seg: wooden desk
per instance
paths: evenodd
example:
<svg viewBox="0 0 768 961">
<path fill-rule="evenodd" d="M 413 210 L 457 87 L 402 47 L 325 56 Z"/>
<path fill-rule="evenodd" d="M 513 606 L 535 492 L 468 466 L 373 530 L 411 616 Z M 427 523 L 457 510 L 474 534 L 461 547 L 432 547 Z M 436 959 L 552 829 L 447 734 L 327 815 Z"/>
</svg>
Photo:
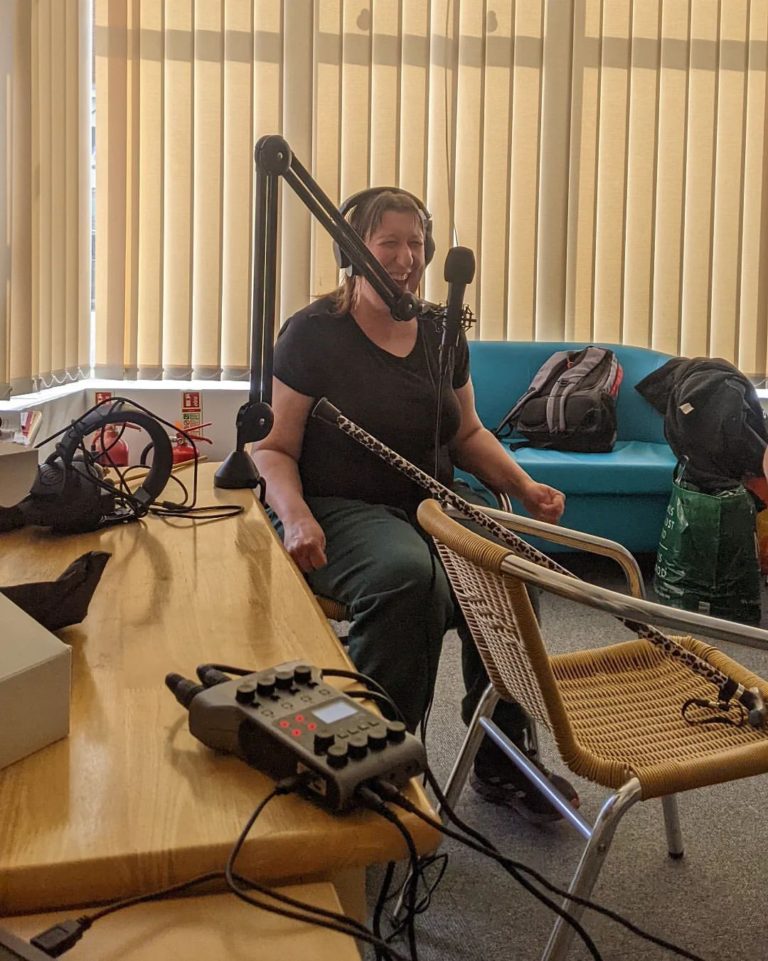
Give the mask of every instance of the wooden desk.
<svg viewBox="0 0 768 961">
<path fill-rule="evenodd" d="M 243 903 L 233 895 L 222 894 L 187 898 L 136 905 L 99 920 L 66 955 L 68 961 L 163 961 L 173 957 L 211 961 L 314 961 L 361 961 L 353 938 L 336 932 L 281 917 Z M 2 921 L 2 927 L 27 940 L 56 923 L 72 918 L 71 912 L 19 916 Z M 335 912 L 342 910 L 334 889 L 329 883 L 316 883 L 280 889 L 285 894 Z"/>
<path fill-rule="evenodd" d="M 235 518 L 210 523 L 156 518 L 85 535 L 58 537 L 39 529 L 26 529 L 1 536 L 0 583 L 7 585 L 55 578 L 78 555 L 98 548 L 112 553 L 85 621 L 58 634 L 73 650 L 71 735 L 0 772 L 0 915 L 88 904 L 153 890 L 223 866 L 229 850 L 251 812 L 273 783 L 235 757 L 217 755 L 188 734 L 186 713 L 164 686 L 165 674 L 172 671 L 192 678 L 198 663 L 216 662 L 258 669 L 296 658 L 324 667 L 349 667 L 348 659 L 298 571 L 292 566 L 252 492 L 213 490 L 213 465 L 202 465 L 200 503 L 241 503 L 246 511 Z M 259 817 L 237 868 L 266 883 L 353 878 L 352 887 L 339 886 L 349 911 L 351 895 L 363 903 L 362 868 L 406 856 L 402 837 L 380 817 L 361 811 L 335 817 L 297 796 L 276 798 Z M 437 847 L 438 834 L 410 815 L 406 821 L 422 853 Z M 418 785 L 411 786 L 411 796 L 430 809 Z"/>
</svg>

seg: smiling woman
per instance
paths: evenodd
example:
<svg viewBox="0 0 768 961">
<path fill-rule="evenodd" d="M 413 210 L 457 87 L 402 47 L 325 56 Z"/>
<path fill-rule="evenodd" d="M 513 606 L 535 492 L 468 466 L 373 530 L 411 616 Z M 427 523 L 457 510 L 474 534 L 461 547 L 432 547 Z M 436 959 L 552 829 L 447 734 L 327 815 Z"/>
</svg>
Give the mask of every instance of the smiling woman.
<svg viewBox="0 0 768 961">
<path fill-rule="evenodd" d="M 410 480 L 308 413 L 321 396 L 415 465 L 450 487 L 455 464 L 466 467 L 496 490 L 514 492 L 538 519 L 557 521 L 564 507 L 561 493 L 531 480 L 481 425 L 475 411 L 467 343 L 462 331 L 442 385 L 438 361 L 442 332 L 431 319 L 420 316 L 398 322 L 367 280 L 336 254 L 345 275 L 339 288 L 293 315 L 283 326 L 275 348 L 273 393 L 274 427 L 256 446 L 255 461 L 266 484 L 274 521 L 290 554 L 317 595 L 341 602 L 350 613 L 349 654 L 359 669 L 376 680 L 392 698 L 413 731 L 424 717 L 431 700 L 443 636 L 450 625 L 458 625 L 464 644 L 465 720 L 471 715 L 488 680 L 473 643 L 456 611 L 448 582 L 431 544 L 418 527 L 414 514 L 425 492 Z M 422 203 L 405 191 L 377 187 L 350 198 L 341 208 L 378 262 L 403 290 L 415 294 L 434 251 L 430 218 Z M 509 773 L 499 769 L 491 747 L 478 755 L 478 764 L 493 784 L 492 801 L 519 800 L 520 787 Z M 526 721 L 517 705 L 504 704 L 496 721 L 521 743 Z M 547 820 L 552 812 L 532 798 L 526 813 Z"/>
</svg>

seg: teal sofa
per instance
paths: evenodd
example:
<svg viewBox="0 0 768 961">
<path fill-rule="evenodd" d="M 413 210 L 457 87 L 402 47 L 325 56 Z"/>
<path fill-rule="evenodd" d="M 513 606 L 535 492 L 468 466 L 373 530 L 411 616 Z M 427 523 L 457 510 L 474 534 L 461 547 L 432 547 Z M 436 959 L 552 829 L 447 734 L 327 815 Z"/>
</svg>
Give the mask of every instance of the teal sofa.
<svg viewBox="0 0 768 961">
<path fill-rule="evenodd" d="M 663 418 L 633 387 L 649 373 L 664 365 L 671 356 L 652 350 L 622 345 L 600 344 L 614 350 L 624 370 L 617 406 L 618 439 L 610 453 L 575 453 L 524 447 L 511 454 L 534 479 L 562 490 L 566 496 L 566 509 L 561 523 L 567 527 L 616 540 L 635 553 L 656 552 L 669 497 L 676 460 L 663 435 Z M 554 351 L 588 346 L 580 343 L 486 341 L 471 341 L 470 360 L 478 413 L 484 425 L 493 430 L 528 386 L 539 368 Z M 507 447 L 519 437 L 501 441 Z M 513 509 L 522 512 L 519 503 Z"/>
</svg>

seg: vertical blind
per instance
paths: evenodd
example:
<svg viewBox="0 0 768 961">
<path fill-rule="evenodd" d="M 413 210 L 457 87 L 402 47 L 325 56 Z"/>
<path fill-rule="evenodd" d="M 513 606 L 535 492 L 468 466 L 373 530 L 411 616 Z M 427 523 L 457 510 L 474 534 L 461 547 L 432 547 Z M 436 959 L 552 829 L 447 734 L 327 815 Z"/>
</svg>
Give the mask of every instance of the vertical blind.
<svg viewBox="0 0 768 961">
<path fill-rule="evenodd" d="M 5 25 L 13 43 L 5 62 L 0 145 L 5 173 L 0 188 L 4 202 L 3 244 L 11 254 L 0 263 L 3 295 L 0 299 L 0 398 L 78 379 L 89 372 L 90 289 L 89 285 L 90 43 L 89 4 L 84 0 L 26 0 L 15 4 L 15 19 Z"/>
<path fill-rule="evenodd" d="M 438 252 L 423 292 L 431 301 L 445 298 L 441 263 L 451 242 L 474 248 L 479 266 L 468 296 L 478 319 L 472 335 L 487 339 L 554 339 L 630 343 L 678 354 L 726 356 L 750 375 L 766 376 L 766 308 L 766 106 L 768 0 L 333 0 L 95 0 L 94 41 L 96 105 L 96 374 L 123 377 L 247 377 L 249 347 L 253 145 L 263 134 L 280 133 L 334 201 L 368 185 L 394 184 L 421 195 L 433 214 Z M 280 204 L 279 320 L 337 283 L 330 241 L 286 186 Z"/>
</svg>

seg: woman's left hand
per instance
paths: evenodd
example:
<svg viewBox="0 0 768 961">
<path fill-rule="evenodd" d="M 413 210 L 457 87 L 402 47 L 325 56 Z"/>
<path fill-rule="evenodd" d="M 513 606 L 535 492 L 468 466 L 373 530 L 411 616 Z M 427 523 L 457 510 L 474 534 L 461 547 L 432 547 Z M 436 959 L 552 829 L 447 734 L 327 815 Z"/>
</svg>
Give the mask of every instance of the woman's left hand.
<svg viewBox="0 0 768 961">
<path fill-rule="evenodd" d="M 541 483 L 531 482 L 520 496 L 520 501 L 528 512 L 534 519 L 550 523 L 557 523 L 563 514 L 565 505 L 565 495 L 557 489 Z"/>
</svg>

